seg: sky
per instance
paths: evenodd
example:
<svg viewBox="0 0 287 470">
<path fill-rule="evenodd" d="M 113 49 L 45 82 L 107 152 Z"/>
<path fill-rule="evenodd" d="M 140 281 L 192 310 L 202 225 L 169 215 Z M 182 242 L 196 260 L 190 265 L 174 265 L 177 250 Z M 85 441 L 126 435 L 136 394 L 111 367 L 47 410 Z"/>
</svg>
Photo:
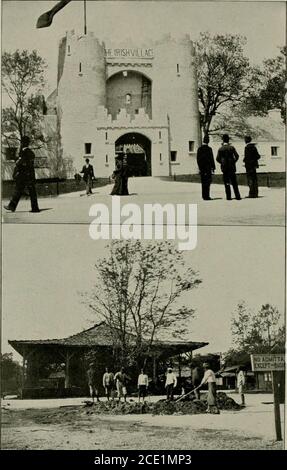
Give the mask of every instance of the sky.
<svg viewBox="0 0 287 470">
<path fill-rule="evenodd" d="M 222 34 L 229 33 L 245 35 L 248 41 L 244 51 L 253 63 L 260 63 L 263 59 L 275 56 L 278 52 L 278 48 L 285 44 L 286 17 L 285 10 L 285 2 L 236 2 L 154 1 L 101 1 L 87 0 L 87 22 L 88 30 L 93 31 L 100 40 L 105 40 L 117 43 L 126 41 L 128 46 L 129 38 L 140 46 L 148 39 L 156 39 L 169 32 L 176 36 L 182 33 L 189 33 L 192 39 L 196 39 L 200 32 L 208 31 L 212 34 Z M 66 31 L 74 29 L 77 35 L 83 34 L 83 0 L 74 0 L 70 3 L 54 17 L 53 24 L 48 28 L 36 29 L 37 18 L 43 13 L 53 7 L 57 2 L 41 0 L 23 0 L 19 1 L 7 0 L 2 0 L 2 49 L 12 51 L 18 49 L 36 49 L 42 57 L 46 59 L 48 65 L 47 76 L 48 84 L 47 91 L 51 92 L 56 86 L 56 75 L 58 46 L 60 38 L 64 36 Z"/>
<path fill-rule="evenodd" d="M 90 290 L 95 280 L 94 266 L 99 256 L 105 255 L 107 241 L 94 241 L 89 237 L 87 225 L 11 225 L 3 225 L 3 242 L 5 249 L 3 256 L 3 274 L 2 348 L 3 352 L 12 352 L 7 339 L 44 339 L 65 337 L 91 327 L 95 319 L 83 302 L 79 293 Z M 264 227 L 217 227 L 198 227 L 198 244 L 195 250 L 184 253 L 186 262 L 199 272 L 203 284 L 186 295 L 183 302 L 196 310 L 196 317 L 190 324 L 189 340 L 210 342 L 210 345 L 197 352 L 224 352 L 233 344 L 230 331 L 231 317 L 239 301 L 245 300 L 252 310 L 258 311 L 263 303 L 270 303 L 277 306 L 283 314 L 284 304 L 284 228 Z"/>
</svg>

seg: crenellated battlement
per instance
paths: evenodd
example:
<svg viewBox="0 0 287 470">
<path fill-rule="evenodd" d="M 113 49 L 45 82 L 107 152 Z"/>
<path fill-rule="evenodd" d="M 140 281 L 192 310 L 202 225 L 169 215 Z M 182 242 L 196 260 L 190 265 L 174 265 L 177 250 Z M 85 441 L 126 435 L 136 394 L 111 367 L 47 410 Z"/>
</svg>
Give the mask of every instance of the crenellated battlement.
<svg viewBox="0 0 287 470">
<path fill-rule="evenodd" d="M 143 44 L 135 39 L 127 39 L 115 44 L 108 40 L 100 41 L 92 31 L 85 35 L 77 35 L 72 31 L 67 31 L 59 46 L 58 87 L 58 110 L 64 154 L 71 155 L 77 163 L 76 167 L 80 167 L 86 147 L 91 149 L 97 170 L 104 176 L 115 151 L 116 140 L 126 134 L 143 132 L 151 141 L 151 174 L 166 175 L 170 172 L 169 152 L 177 155 L 174 164 L 183 173 L 190 172 L 191 160 L 190 148 L 197 148 L 200 141 L 199 126 L 198 95 L 194 45 L 188 33 L 177 37 L 167 34 L 156 40 L 148 40 Z"/>
</svg>

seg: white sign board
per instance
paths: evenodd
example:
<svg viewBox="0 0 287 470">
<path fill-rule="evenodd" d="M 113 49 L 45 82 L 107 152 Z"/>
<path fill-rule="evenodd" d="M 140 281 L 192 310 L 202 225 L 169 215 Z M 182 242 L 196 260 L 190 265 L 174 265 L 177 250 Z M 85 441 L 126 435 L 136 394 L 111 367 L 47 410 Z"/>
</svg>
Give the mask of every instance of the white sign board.
<svg viewBox="0 0 287 470">
<path fill-rule="evenodd" d="M 252 370 L 257 372 L 262 371 L 284 371 L 285 369 L 285 359 L 284 354 L 252 354 L 251 356 L 251 360 Z"/>
</svg>

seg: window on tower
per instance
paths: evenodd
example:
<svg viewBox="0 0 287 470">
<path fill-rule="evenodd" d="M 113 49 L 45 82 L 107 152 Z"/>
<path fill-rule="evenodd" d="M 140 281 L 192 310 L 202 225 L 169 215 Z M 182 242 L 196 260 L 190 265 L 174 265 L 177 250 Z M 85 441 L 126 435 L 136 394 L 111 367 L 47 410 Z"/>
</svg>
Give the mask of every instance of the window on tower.
<svg viewBox="0 0 287 470">
<path fill-rule="evenodd" d="M 276 157 L 279 155 L 279 147 L 277 146 L 271 146 L 271 156 Z"/>
<path fill-rule="evenodd" d="M 177 160 L 177 151 L 171 151 L 170 154 L 170 158 L 171 162 L 176 162 Z"/>
<path fill-rule="evenodd" d="M 85 143 L 85 154 L 91 154 L 91 152 L 92 144 L 90 143 Z"/>
<path fill-rule="evenodd" d="M 189 141 L 189 152 L 194 152 L 195 144 L 195 142 L 193 141 Z"/>
<path fill-rule="evenodd" d="M 128 93 L 126 95 L 126 105 L 130 105 L 131 103 L 131 95 L 132 94 Z"/>
</svg>

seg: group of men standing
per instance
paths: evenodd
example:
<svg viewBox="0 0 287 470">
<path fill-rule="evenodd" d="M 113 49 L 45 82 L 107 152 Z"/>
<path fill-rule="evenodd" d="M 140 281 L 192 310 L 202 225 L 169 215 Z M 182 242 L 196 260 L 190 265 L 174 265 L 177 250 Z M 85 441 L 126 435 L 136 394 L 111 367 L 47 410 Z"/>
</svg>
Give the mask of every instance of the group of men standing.
<svg viewBox="0 0 287 470">
<path fill-rule="evenodd" d="M 116 395 L 120 402 L 122 398 L 125 402 L 127 398 L 127 385 L 131 378 L 127 375 L 124 366 L 116 373 L 111 372 L 107 366 L 102 378 L 102 383 L 108 402 L 111 398 L 113 401 Z M 92 397 L 93 403 L 95 398 L 99 401 L 100 394 L 97 385 L 97 373 L 96 368 L 94 363 L 91 363 L 89 367 L 87 373 L 88 383 L 91 399 Z M 140 402 L 141 397 L 144 401 L 147 395 L 149 382 L 148 376 L 142 368 L 138 378 L 138 382 L 137 386 L 138 390 L 138 398 Z"/>
<path fill-rule="evenodd" d="M 127 386 L 131 379 L 127 374 L 124 367 L 123 367 L 116 373 L 111 372 L 107 366 L 102 378 L 102 383 L 107 400 L 114 399 L 116 396 L 120 402 L 122 398 L 126 401 L 128 392 L 127 391 Z M 95 364 L 91 363 L 87 371 L 88 384 L 91 398 L 94 402 L 95 397 L 99 402 L 99 397 L 100 395 L 97 384 L 97 373 Z M 148 393 L 149 381 L 149 377 L 142 368 L 137 379 L 138 399 L 140 403 L 141 397 L 144 402 Z M 173 400 L 174 394 L 174 390 L 177 385 L 177 378 L 171 367 L 169 367 L 166 372 L 165 389 L 166 387 L 167 400 Z"/>
<path fill-rule="evenodd" d="M 192 381 L 193 389 L 190 393 L 194 393 L 196 399 L 200 400 L 199 389 L 204 385 L 208 385 L 207 402 L 207 413 L 212 413 L 219 414 L 219 410 L 217 405 L 216 390 L 216 375 L 208 363 L 203 364 L 204 373 L 202 374 L 198 367 L 194 367 L 192 371 Z M 107 400 L 113 400 L 116 396 L 119 401 L 127 399 L 127 386 L 131 379 L 127 374 L 123 367 L 115 374 L 106 367 L 105 372 L 102 378 L 102 383 Z M 177 377 L 172 368 L 168 367 L 165 376 L 165 381 L 166 397 L 168 401 L 173 401 L 175 390 L 178 384 Z M 87 372 L 90 395 L 93 401 L 96 398 L 98 402 L 100 394 L 96 384 L 97 382 L 96 378 L 97 374 L 95 364 L 91 363 Z M 142 368 L 137 380 L 138 397 L 139 403 L 142 397 L 143 403 L 148 395 L 149 377 Z M 240 392 L 243 404 L 244 402 L 242 383 L 243 378 L 240 378 Z M 184 395 L 184 390 L 181 391 Z"/>
<path fill-rule="evenodd" d="M 218 151 L 216 161 L 220 164 L 225 188 L 226 199 L 231 201 L 231 186 L 233 187 L 234 195 L 237 200 L 241 200 L 241 197 L 238 186 L 236 172 L 236 163 L 239 158 L 239 156 L 234 146 L 230 144 L 230 139 L 228 134 L 224 134 L 222 138 L 222 144 Z M 198 148 L 197 155 L 197 162 L 200 172 L 202 188 L 202 200 L 211 200 L 210 193 L 210 187 L 212 180 L 212 175 L 215 170 L 215 163 L 212 149 L 209 145 L 209 137 L 205 136 L 203 140 L 203 145 Z M 245 144 L 244 157 L 243 161 L 245 165 L 247 177 L 247 181 L 249 188 L 249 198 L 258 198 L 258 186 L 256 169 L 258 168 L 258 161 L 260 158 L 258 151 L 250 136 L 245 136 Z"/>
</svg>

